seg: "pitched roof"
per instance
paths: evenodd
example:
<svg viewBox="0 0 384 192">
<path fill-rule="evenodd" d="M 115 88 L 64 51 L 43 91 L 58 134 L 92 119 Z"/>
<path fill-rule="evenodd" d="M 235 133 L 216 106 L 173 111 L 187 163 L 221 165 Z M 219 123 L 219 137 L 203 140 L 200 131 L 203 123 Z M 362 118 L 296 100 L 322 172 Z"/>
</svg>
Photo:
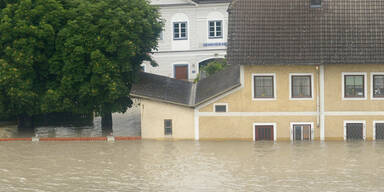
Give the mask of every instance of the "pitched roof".
<svg viewBox="0 0 384 192">
<path fill-rule="evenodd" d="M 232 89 L 241 85 L 240 74 L 240 66 L 238 65 L 227 66 L 224 70 L 214 74 L 202 80 L 197 83 L 196 91 L 195 104 L 199 104 L 224 93 Z"/>
<path fill-rule="evenodd" d="M 233 64 L 255 65 L 266 64 L 369 64 L 384 63 L 384 0 L 322 0 L 322 8 L 310 8 L 310 0 L 234 0 L 229 9 L 228 59 L 228 63 Z"/>
<path fill-rule="evenodd" d="M 131 91 L 131 95 L 141 97 L 164 101 L 181 105 L 191 106 L 193 103 L 191 97 L 192 83 L 190 82 L 175 79 L 153 74 L 142 72 L 138 72 L 138 82 L 133 85 Z"/>
<path fill-rule="evenodd" d="M 180 80 L 154 74 L 141 72 L 138 73 L 138 81 L 133 86 L 131 90 L 131 96 L 138 97 L 161 101 L 190 107 L 194 107 L 203 103 L 213 98 L 223 94 L 237 87 L 241 86 L 240 75 L 240 65 L 235 65 L 233 66 L 229 66 L 225 69 L 211 76 L 196 83 Z"/>
</svg>

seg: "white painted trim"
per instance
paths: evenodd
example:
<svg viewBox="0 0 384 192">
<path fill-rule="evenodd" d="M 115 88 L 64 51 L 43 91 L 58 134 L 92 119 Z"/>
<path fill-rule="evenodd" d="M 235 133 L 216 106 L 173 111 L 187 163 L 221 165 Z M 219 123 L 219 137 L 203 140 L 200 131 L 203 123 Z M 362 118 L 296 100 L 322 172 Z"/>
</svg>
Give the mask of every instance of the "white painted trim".
<svg viewBox="0 0 384 192">
<path fill-rule="evenodd" d="M 290 141 L 293 141 L 293 126 L 296 125 L 310 125 L 311 127 L 311 141 L 315 140 L 314 139 L 314 122 L 291 122 L 290 125 Z M 303 131 L 301 131 L 301 132 L 303 136 Z"/>
<path fill-rule="evenodd" d="M 320 65 L 320 140 L 323 141 L 325 140 L 325 103 L 325 69 L 324 71 L 325 66 L 324 65 Z"/>
<path fill-rule="evenodd" d="M 342 100 L 367 100 L 367 73 L 365 72 L 342 72 L 341 76 L 342 82 L 341 81 L 342 89 Z M 345 98 L 345 93 L 344 78 L 345 80 L 344 76 L 347 75 L 364 75 L 364 97 L 362 98 Z"/>
<path fill-rule="evenodd" d="M 225 113 L 205 112 L 198 112 L 200 117 L 201 116 L 243 116 L 247 117 L 256 116 L 265 116 L 263 117 L 270 116 L 316 116 L 318 112 L 229 112 Z M 384 116 L 384 111 L 348 111 L 338 112 L 334 111 L 336 112 L 323 112 L 323 118 L 326 116 Z"/>
<path fill-rule="evenodd" d="M 277 135 L 276 130 L 277 132 L 277 127 L 276 123 L 253 123 L 253 128 L 252 126 L 253 132 L 253 141 L 257 141 L 254 139 L 256 139 L 255 136 L 255 126 L 264 126 L 266 125 L 273 126 L 274 131 L 273 135 L 274 133 L 273 137 L 275 142 L 277 139 Z"/>
<path fill-rule="evenodd" d="M 325 115 L 328 116 L 380 116 L 384 115 L 384 111 L 333 111 L 331 112 L 325 112 Z"/>
<path fill-rule="evenodd" d="M 272 116 L 316 116 L 317 114 L 317 112 L 230 112 L 224 113 L 206 112 L 199 112 L 199 116 L 217 116 L 215 117 L 222 116 L 229 116 L 246 117 L 261 116 L 265 117 Z"/>
<path fill-rule="evenodd" d="M 363 139 L 365 142 L 366 138 L 366 121 L 364 120 L 344 120 L 344 141 L 348 140 L 347 139 L 346 130 L 346 124 L 349 123 L 362 123 L 363 125 Z"/>
<path fill-rule="evenodd" d="M 199 109 L 216 102 L 217 101 L 229 95 L 238 91 L 244 87 L 241 86 L 236 88 L 235 88 L 225 93 L 213 98 L 202 103 L 198 106 Z"/>
<path fill-rule="evenodd" d="M 198 108 L 194 109 L 194 137 L 197 142 L 199 139 L 199 120 L 198 109 L 196 109 Z"/>
<path fill-rule="evenodd" d="M 277 99 L 276 84 L 276 73 L 252 73 L 251 77 L 252 93 L 252 100 L 255 101 L 260 101 L 271 100 L 275 100 Z M 260 76 L 272 76 L 273 78 L 274 93 L 272 94 L 274 94 L 272 98 L 255 98 L 254 91 L 255 91 L 254 88 L 254 77 L 257 76 L 255 77 Z"/>
<path fill-rule="evenodd" d="M 371 72 L 370 77 L 370 90 L 371 100 L 384 100 L 384 97 L 376 98 L 373 96 L 373 92 L 374 92 L 373 88 L 374 84 L 373 77 L 375 75 L 384 75 L 384 72 Z"/>
<path fill-rule="evenodd" d="M 218 113 L 224 113 L 229 112 L 228 103 L 215 103 L 213 106 L 213 112 Z M 224 112 L 216 112 L 215 107 L 218 105 L 225 105 L 226 107 L 226 111 Z"/>
<path fill-rule="evenodd" d="M 384 121 L 380 120 L 382 121 L 373 121 L 373 139 L 375 142 L 376 138 L 376 124 L 379 123 L 384 123 Z"/>
<path fill-rule="evenodd" d="M 244 88 L 245 84 L 244 86 L 245 79 L 244 72 L 244 66 L 242 65 L 240 65 L 240 74 L 241 88 Z"/>
<path fill-rule="evenodd" d="M 289 76 L 289 99 L 292 100 L 313 100 L 314 98 L 314 82 L 313 73 L 290 73 Z M 292 95 L 292 76 L 307 76 L 310 75 L 311 77 L 311 98 L 293 98 Z"/>
</svg>

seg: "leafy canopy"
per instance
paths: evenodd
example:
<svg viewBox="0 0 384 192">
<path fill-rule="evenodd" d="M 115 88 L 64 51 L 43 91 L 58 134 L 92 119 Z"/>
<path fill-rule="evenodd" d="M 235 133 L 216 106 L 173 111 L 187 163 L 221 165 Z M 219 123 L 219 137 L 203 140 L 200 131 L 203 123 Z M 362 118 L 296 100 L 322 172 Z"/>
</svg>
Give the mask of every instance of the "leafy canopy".
<svg viewBox="0 0 384 192">
<path fill-rule="evenodd" d="M 0 93 L 0 113 L 4 113 L 17 115 L 24 114 L 30 115 L 53 112 L 66 112 L 85 113 L 94 112 L 101 114 L 112 112 L 125 112 L 132 103 L 129 94 L 131 86 L 135 79 L 135 75 L 144 60 L 152 60 L 147 54 L 157 48 L 157 39 L 162 27 L 158 10 L 150 5 L 148 0 L 0 0 Z"/>
</svg>

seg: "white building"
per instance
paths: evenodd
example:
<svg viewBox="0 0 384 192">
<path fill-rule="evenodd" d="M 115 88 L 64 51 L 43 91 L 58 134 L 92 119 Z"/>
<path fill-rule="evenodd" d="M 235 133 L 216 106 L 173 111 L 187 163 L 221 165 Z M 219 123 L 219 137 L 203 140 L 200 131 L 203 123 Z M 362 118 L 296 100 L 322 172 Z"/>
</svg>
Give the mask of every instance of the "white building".
<svg viewBox="0 0 384 192">
<path fill-rule="evenodd" d="M 175 78 L 193 80 L 199 72 L 199 67 L 209 60 L 219 58 L 224 58 L 226 54 L 228 16 L 227 11 L 230 0 L 151 0 L 151 4 L 155 5 L 160 7 L 161 16 L 164 21 L 164 28 L 159 40 L 159 45 L 158 50 L 154 53 L 153 58 L 160 65 L 157 67 L 153 67 L 148 63 L 143 64 L 145 72 L 148 72 Z"/>
</svg>

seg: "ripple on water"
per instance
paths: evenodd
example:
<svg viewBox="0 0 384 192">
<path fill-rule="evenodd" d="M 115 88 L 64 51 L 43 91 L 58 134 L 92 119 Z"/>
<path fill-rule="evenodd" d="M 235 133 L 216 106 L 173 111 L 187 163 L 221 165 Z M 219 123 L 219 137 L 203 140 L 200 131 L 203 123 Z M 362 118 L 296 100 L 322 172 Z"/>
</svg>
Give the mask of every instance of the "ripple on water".
<svg viewBox="0 0 384 192">
<path fill-rule="evenodd" d="M 28 142 L 19 142 L 1 143 L 0 148 L 0 191 L 133 191 L 283 191 L 339 191 L 384 191 L 384 182 L 381 181 L 384 175 L 384 143 L 377 142 L 355 143 L 334 142 L 326 143 L 297 143 L 283 142 L 279 143 L 229 142 L 195 142 L 191 141 L 169 142 L 145 141 L 128 141 L 115 143 L 97 142 L 42 142 L 35 144 Z"/>
</svg>

